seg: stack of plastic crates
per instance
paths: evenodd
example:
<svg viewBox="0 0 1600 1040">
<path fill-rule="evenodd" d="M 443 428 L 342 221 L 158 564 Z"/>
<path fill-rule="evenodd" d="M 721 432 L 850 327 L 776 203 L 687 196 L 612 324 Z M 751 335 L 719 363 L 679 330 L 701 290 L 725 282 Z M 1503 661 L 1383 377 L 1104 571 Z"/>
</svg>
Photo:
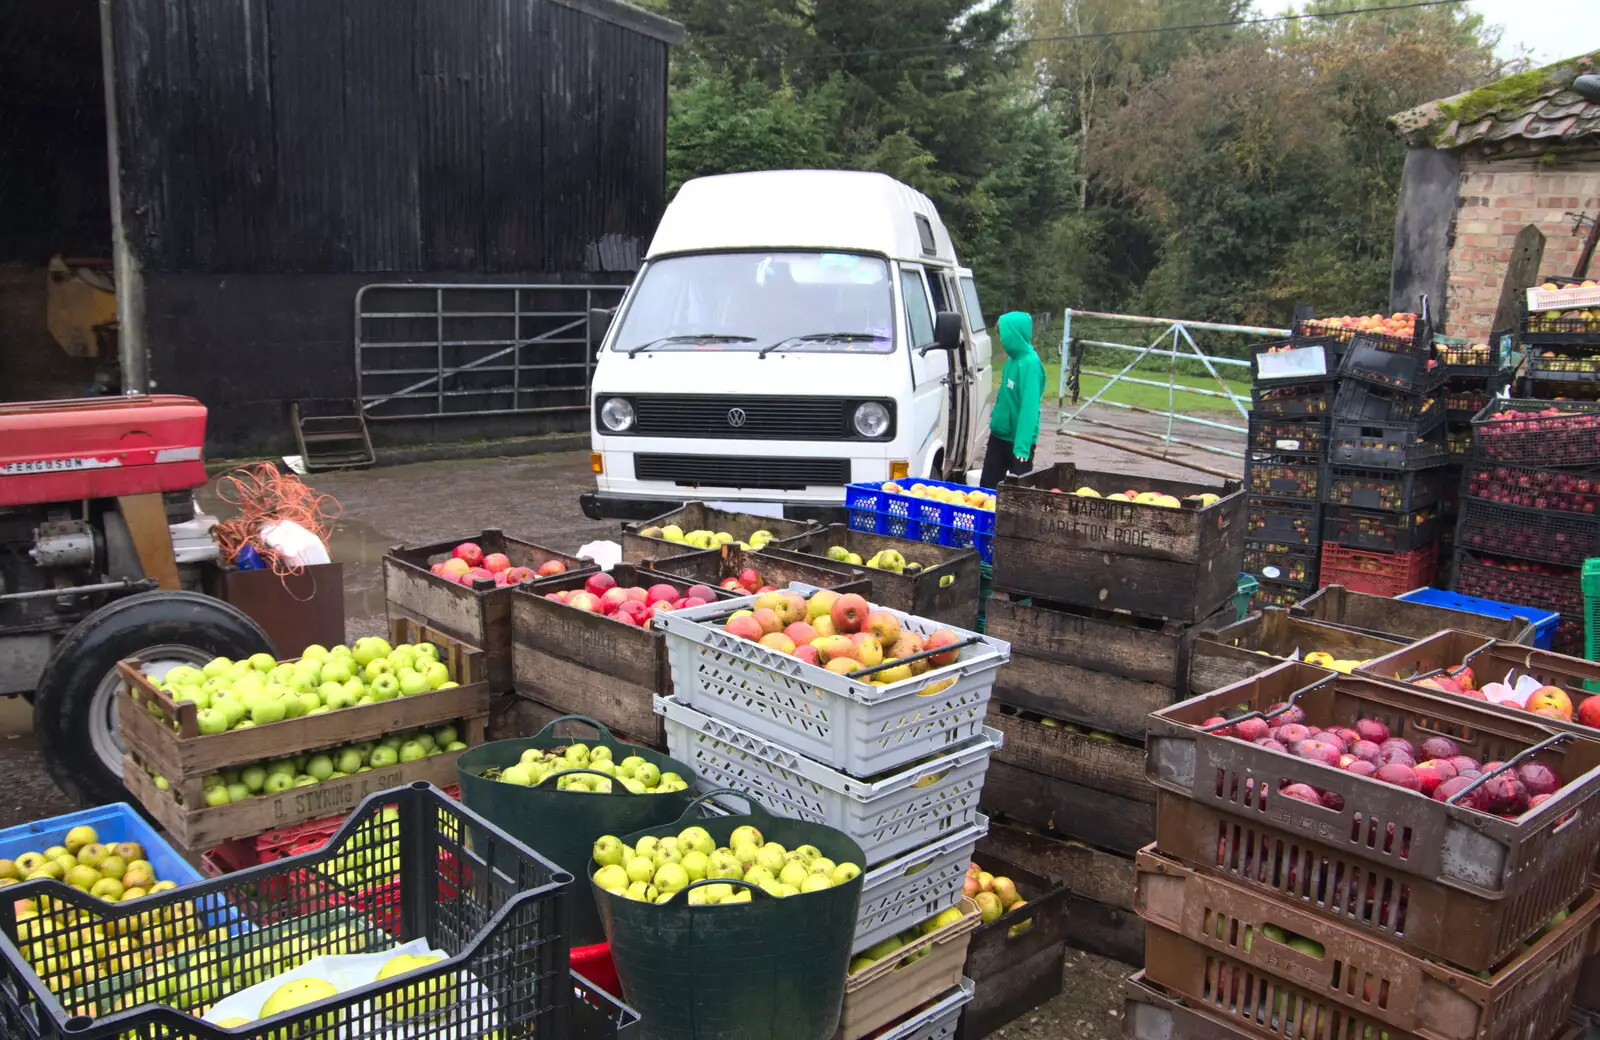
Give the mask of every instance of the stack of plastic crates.
<svg viewBox="0 0 1600 1040">
<path fill-rule="evenodd" d="M 1517 605 L 1538 608 L 1560 614 L 1552 649 L 1575 655 L 1584 652 L 1585 608 L 1582 572 L 1586 560 L 1600 555 L 1600 403 L 1498 397 L 1475 417 L 1473 451 L 1464 473 L 1452 571 L 1452 587 L 1460 592 Z"/>
<path fill-rule="evenodd" d="M 1588 660 L 1600 662 L 1600 558 L 1586 560 L 1581 578 L 1584 596 L 1585 608 L 1584 618 L 1585 626 L 1585 656 Z M 1600 693 L 1600 688 L 1596 688 L 1596 684 L 1591 683 L 1591 689 Z"/>
<path fill-rule="evenodd" d="M 1444 492 L 1439 511 L 1440 542 L 1437 584 L 1445 587 L 1449 582 L 1464 472 L 1470 459 L 1472 447 L 1472 420 L 1494 397 L 1503 393 L 1511 383 L 1512 332 L 1495 332 L 1485 344 L 1441 337 L 1435 337 L 1436 351 L 1446 373 L 1443 392 L 1446 414 L 1446 435 L 1449 458 L 1444 477 Z"/>
<path fill-rule="evenodd" d="M 1323 495 L 1320 585 L 1340 584 L 1360 592 L 1391 596 L 1434 581 L 1448 458 L 1444 369 L 1436 356 L 1426 323 L 1420 320 L 1411 339 L 1374 333 L 1357 333 L 1344 356 L 1330 424 L 1328 467 Z"/>
<path fill-rule="evenodd" d="M 999 667 L 1011 657 L 1007 642 L 884 607 L 870 608 L 894 617 L 900 631 L 927 637 L 942 629 L 955 634 L 953 647 L 904 656 L 897 665 L 929 665 L 920 673 L 897 674 L 884 686 L 866 682 L 891 664 L 842 675 L 726 631 L 733 613 L 755 609 L 755 596 L 659 615 L 655 623 L 664 633 L 674 693 L 655 698 L 670 755 L 692 767 L 703 790 L 728 788 L 744 792 L 775 814 L 834 827 L 859 843 L 865 853 L 864 884 L 852 951 L 858 954 L 957 905 L 977 842 L 989 829 L 978 805 L 992 754 L 1003 737 L 984 723 Z M 818 590 L 794 583 L 787 591 L 808 597 Z"/>
<path fill-rule="evenodd" d="M 1250 607 L 1289 606 L 1317 589 L 1322 528 L 1319 505 L 1324 490 L 1330 421 L 1338 384 L 1337 373 L 1349 341 L 1344 336 L 1312 334 L 1298 326 L 1289 340 L 1258 346 L 1254 354 L 1252 400 L 1246 449 L 1247 512 L 1242 571 L 1257 581 Z"/>
<path fill-rule="evenodd" d="M 1582 285 L 1571 279 L 1554 279 L 1555 289 L 1533 288 L 1526 290 L 1520 339 L 1525 360 L 1520 391 L 1525 398 L 1593 400 L 1600 396 L 1600 287 Z"/>
</svg>

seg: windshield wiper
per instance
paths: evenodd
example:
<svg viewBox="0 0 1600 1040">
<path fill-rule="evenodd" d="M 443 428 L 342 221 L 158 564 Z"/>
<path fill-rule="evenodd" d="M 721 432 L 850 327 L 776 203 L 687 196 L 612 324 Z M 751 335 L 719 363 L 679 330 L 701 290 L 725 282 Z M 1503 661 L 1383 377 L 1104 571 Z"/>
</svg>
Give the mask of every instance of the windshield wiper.
<svg viewBox="0 0 1600 1040">
<path fill-rule="evenodd" d="M 629 349 L 626 355 L 631 358 L 638 354 L 663 344 L 688 342 L 697 343 L 754 342 L 754 337 L 735 335 L 703 334 L 705 335 L 679 335 L 658 338 Z"/>
<path fill-rule="evenodd" d="M 888 338 L 879 335 L 855 332 L 831 332 L 789 337 L 763 348 L 758 354 L 758 359 L 763 359 L 767 354 L 798 344 L 829 342 L 855 342 L 876 341 Z"/>
</svg>

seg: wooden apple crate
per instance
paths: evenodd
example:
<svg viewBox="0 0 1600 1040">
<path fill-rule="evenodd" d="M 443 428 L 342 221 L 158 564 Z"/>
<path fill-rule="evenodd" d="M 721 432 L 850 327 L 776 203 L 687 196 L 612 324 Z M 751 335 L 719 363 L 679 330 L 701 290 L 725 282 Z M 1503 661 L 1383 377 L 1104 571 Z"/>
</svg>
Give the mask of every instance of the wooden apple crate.
<svg viewBox="0 0 1600 1040">
<path fill-rule="evenodd" d="M 440 659 L 460 686 L 258 726 L 201 736 L 197 727 L 197 707 L 191 702 L 174 702 L 166 691 L 155 687 L 140 670 L 137 658 L 117 664 L 122 680 L 118 716 L 120 734 L 132 757 L 167 780 L 182 795 L 186 806 L 203 806 L 203 778 L 209 774 L 262 761 L 381 737 L 391 733 L 440 725 L 459 719 L 487 717 L 491 695 L 483 676 L 483 652 L 428 626 L 397 618 L 389 625 L 393 644 L 431 642 L 440 648 Z M 151 707 L 161 710 L 161 718 L 152 715 Z"/>
<path fill-rule="evenodd" d="M 1232 604 L 1222 607 L 1199 626 L 1145 619 L 1117 613 L 1022 601 L 1016 596 L 996 593 L 987 603 L 986 634 L 1011 643 L 1012 661 L 1000 671 L 993 693 L 994 700 L 1043 715 L 1134 739 L 1143 739 L 1148 714 L 1186 696 L 1190 646 L 1202 628 L 1224 626 L 1234 618 Z"/>
<path fill-rule="evenodd" d="M 616 732 L 629 734 L 648 747 L 665 748 L 665 738 L 660 718 L 654 713 L 653 696 L 672 692 L 663 633 L 623 623 L 545 598 L 549 593 L 584 587 L 585 575 L 543 583 L 539 589 L 518 590 L 512 601 L 514 691 L 565 713 L 588 715 Z M 623 563 L 609 571 L 619 586 L 665 584 L 684 588 L 697 583 L 634 564 Z M 709 586 L 722 599 L 734 598 L 729 591 Z"/>
<path fill-rule="evenodd" d="M 1245 496 L 1238 481 L 1207 485 L 1080 470 L 1073 463 L 1062 463 L 1005 482 L 997 501 L 994 544 L 994 588 L 1059 602 L 1186 622 L 1202 621 L 1230 602 L 1237 588 L 1243 552 Z M 1220 494 L 1221 500 L 1206 508 L 1173 508 L 1074 496 L 1070 491 L 1085 484 L 1106 495 L 1131 484 L 1179 498 L 1202 493 Z"/>
<path fill-rule="evenodd" d="M 1288 609 L 1292 615 L 1393 640 L 1407 644 L 1445 629 L 1454 629 L 1482 634 L 1485 639 L 1493 638 L 1515 643 L 1532 644 L 1535 628 L 1524 618 L 1499 619 L 1452 609 L 1352 591 L 1340 585 L 1328 585 Z"/>
<path fill-rule="evenodd" d="M 622 527 L 622 560 L 637 563 L 649 558 L 660 560 L 667 557 L 706 551 L 696 547 L 659 538 L 649 538 L 637 533 L 649 527 L 662 527 L 677 524 L 686 534 L 697 529 L 728 533 L 737 541 L 747 541 L 756 530 L 767 530 L 773 534 L 772 547 L 810 548 L 821 528 L 814 522 L 762 516 L 718 509 L 701 502 L 687 502 L 682 507 L 647 521 L 624 523 Z"/>
<path fill-rule="evenodd" d="M 272 829 L 351 812 L 367 795 L 422 781 L 444 788 L 458 783 L 457 762 L 463 751 L 449 752 L 303 787 L 295 787 L 276 795 L 262 794 L 242 802 L 212 807 L 188 799 L 180 806 L 171 793 L 158 790 L 139 761 L 131 753 L 124 756 L 124 784 L 144 809 L 184 848 L 197 854 L 230 839 L 250 837 Z M 483 743 L 486 715 L 463 719 L 462 740 L 469 748 Z"/>
<path fill-rule="evenodd" d="M 1205 693 L 1246 680 L 1282 660 L 1303 659 L 1308 652 L 1325 651 L 1337 659 L 1370 660 L 1399 650 L 1404 644 L 1394 640 L 1321 623 L 1309 618 L 1299 617 L 1282 608 L 1270 607 L 1228 626 L 1200 631 L 1190 649 L 1188 687 L 1191 693 Z"/>
<path fill-rule="evenodd" d="M 972 550 L 904 539 L 851 529 L 848 525 L 836 524 L 825 528 L 812 550 L 777 550 L 777 554 L 815 562 L 819 565 L 861 574 L 871 582 L 869 602 L 975 631 L 980 611 L 982 559 Z M 838 544 L 867 560 L 883 549 L 893 549 L 910 561 L 921 563 L 924 569 L 911 575 L 844 563 L 826 558 L 827 549 Z"/>
<path fill-rule="evenodd" d="M 449 557 L 456 546 L 469 540 L 477 543 L 486 554 L 504 553 L 515 566 L 538 567 L 551 560 L 561 561 L 570 573 L 592 573 L 600 568 L 593 562 L 509 536 L 498 529 L 488 529 L 481 532 L 423 546 L 392 548 L 382 559 L 388 614 L 429 625 L 484 652 L 488 688 L 495 693 L 508 693 L 512 686 L 511 643 L 511 587 L 498 587 L 483 581 L 474 589 L 430 572 L 432 562 Z"/>
<path fill-rule="evenodd" d="M 971 938 L 963 974 L 977 984 L 975 996 L 963 1010 L 956 1036 L 957 1040 L 978 1040 L 1060 994 L 1065 950 L 1073 922 L 1067 908 L 1068 893 L 1064 885 L 979 847 L 972 860 L 995 876 L 1007 876 L 1014 881 L 1027 906 L 1003 914 L 999 919 L 980 926 Z M 1012 928 L 1029 921 L 1028 927 L 1017 935 L 1009 934 Z"/>
<path fill-rule="evenodd" d="M 975 858 L 982 862 L 985 855 L 997 856 L 1066 888 L 1064 903 L 1070 926 L 1067 933 L 1067 945 L 1136 966 L 1144 964 L 1145 924 L 1133 912 L 1134 860 L 1075 841 L 1065 841 L 1010 823 L 992 821 L 987 836 L 979 842 Z"/>
<path fill-rule="evenodd" d="M 793 582 L 800 582 L 821 589 L 832 589 L 842 594 L 854 592 L 875 603 L 880 601 L 872 599 L 873 583 L 869 577 L 877 572 L 781 550 L 767 551 L 741 550 L 731 544 L 715 550 L 683 554 L 643 562 L 652 569 L 681 580 L 720 588 L 723 581 L 736 577 L 746 568 L 754 568 L 766 584 L 782 590 Z"/>
<path fill-rule="evenodd" d="M 1063 837 L 1077 839 L 1130 856 L 1154 838 L 1156 789 L 1145 776 L 1143 745 L 1046 726 L 1025 716 L 999 711 L 992 702 L 986 724 L 1004 733 L 1004 745 L 993 753 L 982 794 L 982 811 L 1036 826 Z"/>
</svg>

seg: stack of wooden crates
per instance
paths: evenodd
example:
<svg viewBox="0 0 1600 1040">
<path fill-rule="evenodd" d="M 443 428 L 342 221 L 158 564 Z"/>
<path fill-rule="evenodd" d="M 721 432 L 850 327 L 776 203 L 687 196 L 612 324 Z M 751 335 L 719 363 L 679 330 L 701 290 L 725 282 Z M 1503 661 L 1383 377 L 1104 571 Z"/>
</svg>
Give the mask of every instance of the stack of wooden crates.
<svg viewBox="0 0 1600 1040">
<path fill-rule="evenodd" d="M 1059 464 L 1005 484 L 998 501 L 994 547 L 994 594 L 987 606 L 987 633 L 1012 644 L 1012 659 L 997 681 L 988 724 L 1004 732 L 1006 745 L 994 754 L 983 796 L 983 810 L 995 819 L 984 847 L 1014 863 L 1066 882 L 1074 907 L 1073 944 L 1096 953 L 1139 964 L 1143 956 L 1143 929 L 1131 913 L 1134 854 L 1155 836 L 1155 788 L 1145 779 L 1144 740 L 1147 714 L 1187 696 L 1188 649 L 1197 632 L 1235 621 L 1244 528 L 1244 495 L 1235 481 L 1208 485 L 1081 470 L 1071 464 Z M 1110 499 L 1150 491 L 1178 500 L 1178 507 Z M 1194 499 L 1203 494 L 1220 496 L 1207 506 Z"/>
</svg>

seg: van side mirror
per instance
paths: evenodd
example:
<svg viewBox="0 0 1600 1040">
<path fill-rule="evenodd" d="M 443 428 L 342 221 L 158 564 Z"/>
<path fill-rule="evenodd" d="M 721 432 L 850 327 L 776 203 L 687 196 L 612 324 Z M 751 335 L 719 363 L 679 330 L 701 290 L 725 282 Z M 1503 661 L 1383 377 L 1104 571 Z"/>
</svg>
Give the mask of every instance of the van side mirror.
<svg viewBox="0 0 1600 1040">
<path fill-rule="evenodd" d="M 933 341 L 922 348 L 920 353 L 925 356 L 929 349 L 954 351 L 959 349 L 961 342 L 962 318 L 957 312 L 941 311 L 935 315 Z"/>
<path fill-rule="evenodd" d="M 602 344 L 616 313 L 615 308 L 591 308 L 588 317 L 588 334 L 591 345 L 597 347 Z"/>
</svg>

